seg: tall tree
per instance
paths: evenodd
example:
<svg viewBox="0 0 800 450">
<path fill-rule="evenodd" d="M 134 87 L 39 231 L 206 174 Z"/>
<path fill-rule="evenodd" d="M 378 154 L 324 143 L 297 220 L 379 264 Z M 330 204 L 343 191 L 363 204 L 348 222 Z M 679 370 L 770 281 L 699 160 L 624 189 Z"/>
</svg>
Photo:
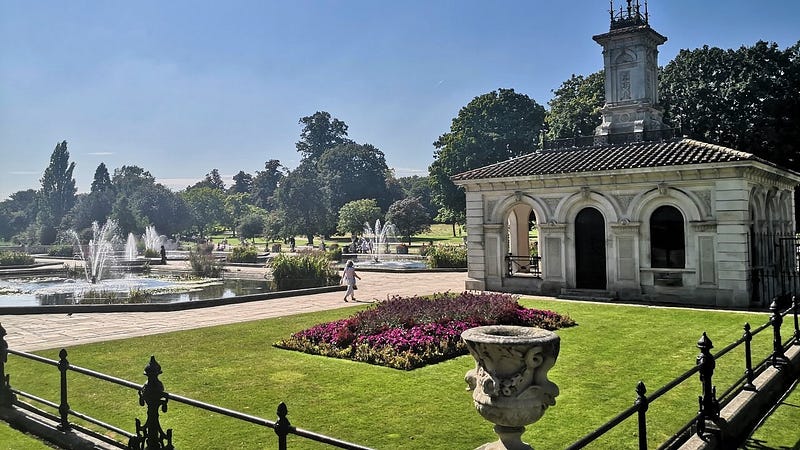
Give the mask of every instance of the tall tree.
<svg viewBox="0 0 800 450">
<path fill-rule="evenodd" d="M 211 187 L 204 186 L 189 188 L 179 194 L 187 206 L 191 219 L 191 228 L 198 233 L 201 238 L 204 237 L 216 227 L 225 224 L 227 221 L 225 217 L 226 213 L 224 205 L 224 194 L 221 190 Z"/>
<path fill-rule="evenodd" d="M 281 212 L 280 217 L 284 235 L 292 236 L 300 234 L 308 238 L 309 244 L 313 245 L 313 235 L 325 233 L 329 213 L 318 182 L 316 170 L 311 163 L 303 162 L 284 178 L 274 194 Z"/>
<path fill-rule="evenodd" d="M 429 169 L 434 202 L 439 206 L 439 220 L 445 219 L 454 223 L 463 223 L 465 215 L 465 194 L 450 181 L 450 176 L 465 171 L 512 158 L 534 150 L 538 147 L 538 137 L 543 124 L 545 112 L 544 108 L 526 95 L 517 93 L 512 89 L 500 89 L 475 98 L 459 111 L 458 116 L 452 120 L 450 131 L 440 136 L 435 143 L 434 160 Z"/>
<path fill-rule="evenodd" d="M 557 89 L 553 91 L 554 97 L 547 103 L 550 107 L 545 120 L 548 128 L 548 138 L 553 139 L 568 138 L 593 135 L 596 127 L 600 125 L 600 110 L 603 106 L 605 101 L 604 82 L 604 71 L 602 70 L 585 77 L 581 75 L 573 75 Z"/>
<path fill-rule="evenodd" d="M 336 225 L 336 214 L 343 205 L 348 202 L 361 199 L 375 199 L 382 210 L 386 210 L 391 202 L 390 196 L 386 183 L 386 177 L 389 170 L 383 153 L 372 145 L 366 144 L 347 143 L 333 148 L 324 152 L 317 163 L 318 178 L 328 203 L 327 208 L 334 215 L 328 223 L 333 232 Z"/>
<path fill-rule="evenodd" d="M 115 169 L 112 178 L 112 184 L 118 194 L 131 194 L 141 187 L 155 184 L 155 178 L 147 171 L 140 167 L 123 165 L 122 167 Z"/>
<path fill-rule="evenodd" d="M 41 232 L 40 239 L 42 243 L 47 244 L 51 243 L 55 240 L 57 227 L 66 214 L 75 204 L 77 191 L 73 174 L 75 163 L 69 161 L 69 154 L 66 140 L 57 144 L 50 158 L 50 163 L 46 169 L 41 180 L 42 187 L 40 193 L 39 222 L 41 226 Z"/>
<path fill-rule="evenodd" d="M 220 174 L 218 169 L 215 168 L 210 171 L 212 172 L 206 174 L 203 180 L 200 181 L 189 187 L 190 189 L 195 188 L 206 187 L 225 191 L 225 185 Z"/>
<path fill-rule="evenodd" d="M 7 200 L 0 202 L 0 238 L 11 240 L 15 236 L 21 233 L 35 222 L 38 210 L 38 191 L 31 189 L 13 192 Z"/>
<path fill-rule="evenodd" d="M 101 162 L 96 169 L 91 187 L 91 192 L 95 192 L 104 191 L 112 187 L 110 176 L 107 168 L 105 164 Z"/>
<path fill-rule="evenodd" d="M 278 186 L 285 175 L 285 170 L 278 159 L 271 159 L 265 163 L 265 171 L 257 171 L 252 183 L 251 194 L 252 202 L 258 207 L 269 210 L 275 208 L 275 203 L 273 197 Z"/>
<path fill-rule="evenodd" d="M 390 222 L 395 225 L 400 234 L 405 237 L 409 245 L 411 244 L 411 237 L 416 234 L 430 230 L 430 218 L 421 202 L 415 197 L 410 197 L 398 201 L 392 204 L 387 213 L 387 223 Z"/>
<path fill-rule="evenodd" d="M 327 150 L 348 142 L 347 135 L 348 126 L 341 120 L 334 118 L 332 119 L 330 113 L 323 111 L 319 111 L 310 116 L 302 117 L 298 122 L 303 125 L 300 141 L 296 143 L 296 150 L 302 154 L 304 159 L 315 161 Z"/>
<path fill-rule="evenodd" d="M 341 234 L 359 235 L 363 233 L 365 223 L 372 224 L 383 217 L 381 209 L 374 199 L 361 199 L 348 202 L 342 206 L 338 213 L 337 231 Z"/>
<path fill-rule="evenodd" d="M 744 46 L 736 50 L 726 50 L 708 46 L 693 50 L 682 50 L 662 71 L 660 90 L 666 116 L 675 126 L 680 125 L 682 132 L 694 138 L 749 152 L 790 169 L 800 169 L 800 59 L 800 42 L 782 51 L 777 44 L 760 41 L 750 47 Z"/>
<path fill-rule="evenodd" d="M 230 192 L 236 194 L 236 193 L 243 194 L 249 194 L 251 190 L 253 181 L 253 176 L 241 170 L 237 174 L 233 176 L 234 184 L 230 187 Z"/>
</svg>

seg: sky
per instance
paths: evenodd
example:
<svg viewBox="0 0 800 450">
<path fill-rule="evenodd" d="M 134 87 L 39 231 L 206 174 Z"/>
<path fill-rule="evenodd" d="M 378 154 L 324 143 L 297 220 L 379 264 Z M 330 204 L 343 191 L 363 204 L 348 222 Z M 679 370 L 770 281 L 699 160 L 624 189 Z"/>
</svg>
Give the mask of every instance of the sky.
<svg viewBox="0 0 800 450">
<path fill-rule="evenodd" d="M 300 118 L 323 110 L 348 124 L 349 139 L 378 147 L 397 176 L 425 175 L 434 155 L 433 141 L 448 130 L 459 110 L 477 96 L 502 88 L 512 88 L 546 107 L 553 91 L 573 74 L 587 75 L 603 68 L 601 49 L 591 37 L 609 31 L 608 0 L 412 0 L 396 1 L 326 0 L 127 1 L 103 0 L 0 0 L 0 202 L 18 190 L 37 189 L 56 144 L 66 139 L 79 192 L 88 192 L 96 168 L 102 161 L 111 171 L 124 165 L 138 165 L 151 173 L 161 184 L 177 190 L 192 184 L 216 167 L 226 180 L 241 170 L 253 174 L 272 158 L 293 170 L 301 158 L 295 147 L 301 132 Z M 660 49 L 659 64 L 667 64 L 680 50 L 711 46 L 731 49 L 765 40 L 786 48 L 800 40 L 800 2 L 794 0 L 730 1 L 650 0 L 650 26 L 669 39 Z M 614 0 L 615 9 L 626 2 Z"/>
</svg>

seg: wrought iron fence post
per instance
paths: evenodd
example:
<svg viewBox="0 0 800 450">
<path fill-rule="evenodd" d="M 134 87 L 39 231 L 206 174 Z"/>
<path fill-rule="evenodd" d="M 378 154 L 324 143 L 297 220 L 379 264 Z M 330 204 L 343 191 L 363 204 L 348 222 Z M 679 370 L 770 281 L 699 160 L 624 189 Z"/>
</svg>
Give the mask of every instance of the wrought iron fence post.
<svg viewBox="0 0 800 450">
<path fill-rule="evenodd" d="M 67 372 L 70 366 L 67 357 L 67 353 L 66 349 L 62 348 L 59 353 L 59 361 L 58 366 L 60 373 L 60 404 L 58 408 L 60 419 L 58 429 L 63 432 L 69 431 L 71 427 L 70 425 L 68 416 L 70 409 L 68 402 L 67 377 Z"/>
<path fill-rule="evenodd" d="M 639 450 L 647 450 L 647 436 L 646 417 L 646 413 L 649 407 L 648 399 L 646 397 L 646 387 L 642 380 L 636 386 L 637 397 L 635 404 L 638 408 L 638 428 Z"/>
<path fill-rule="evenodd" d="M 752 368 L 752 363 L 751 344 L 752 338 L 751 327 L 748 321 L 744 326 L 744 332 L 743 337 L 745 345 L 745 363 L 746 367 L 745 374 L 746 379 L 742 390 L 755 391 L 757 387 L 753 384 L 754 378 L 754 374 Z"/>
<path fill-rule="evenodd" d="M 794 330 L 794 345 L 800 345 L 800 329 L 798 326 L 798 314 L 800 306 L 799 307 L 798 301 L 796 296 L 792 296 L 793 308 Z"/>
<path fill-rule="evenodd" d="M 719 403 L 716 397 L 716 390 L 712 383 L 712 379 L 716 363 L 714 357 L 710 352 L 713 347 L 711 340 L 704 331 L 701 337 L 696 344 L 701 353 L 697 357 L 696 363 L 700 366 L 699 370 L 699 374 L 702 387 L 702 394 L 699 398 L 699 411 L 697 421 L 697 432 L 701 435 L 705 433 L 706 429 L 706 420 L 715 420 L 719 418 Z"/>
<path fill-rule="evenodd" d="M 773 328 L 773 353 L 771 359 L 772 366 L 776 368 L 780 368 L 784 366 L 786 362 L 786 358 L 783 349 L 781 334 L 781 328 L 783 320 L 781 313 L 778 306 L 777 296 L 770 305 L 770 310 L 772 314 L 771 320 Z"/>
<path fill-rule="evenodd" d="M 5 363 L 7 362 L 8 350 L 8 345 L 5 339 L 7 333 L 0 323 L 0 406 L 5 407 L 11 407 L 15 396 L 11 390 L 10 381 L 10 375 L 5 374 Z"/>
<path fill-rule="evenodd" d="M 292 425 L 286 415 L 289 414 L 289 408 L 286 407 L 286 403 L 282 402 L 278 407 L 278 420 L 275 424 L 275 432 L 278 436 L 278 450 L 286 450 L 286 438 L 289 434 L 289 430 L 292 430 Z"/>
<path fill-rule="evenodd" d="M 277 412 L 278 418 L 274 430 L 278 437 L 278 450 L 287 450 L 287 436 L 291 428 L 290 422 L 287 417 L 288 409 L 285 403 L 281 402 L 278 406 Z"/>
<path fill-rule="evenodd" d="M 147 420 L 143 426 L 138 418 L 135 420 L 136 426 L 136 436 L 131 438 L 128 445 L 129 449 L 142 450 L 173 450 L 172 439 L 172 429 L 168 429 L 165 434 L 159 422 L 159 408 L 162 412 L 167 413 L 167 400 L 163 385 L 158 377 L 163 371 L 153 355 L 144 370 L 144 374 L 148 379 L 139 392 L 139 403 L 141 407 L 147 405 Z"/>
</svg>

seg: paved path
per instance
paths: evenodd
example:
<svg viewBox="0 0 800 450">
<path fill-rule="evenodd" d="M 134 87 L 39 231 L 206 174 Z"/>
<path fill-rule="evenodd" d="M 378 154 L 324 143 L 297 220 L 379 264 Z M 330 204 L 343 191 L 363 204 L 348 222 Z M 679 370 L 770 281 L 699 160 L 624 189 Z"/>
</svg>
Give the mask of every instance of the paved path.
<svg viewBox="0 0 800 450">
<path fill-rule="evenodd" d="M 80 344 L 170 332 L 174 331 L 256 320 L 308 312 L 340 308 L 353 304 L 343 302 L 343 292 L 333 292 L 190 310 L 171 312 L 89 313 L 26 315 L 10 315 L 0 316 L 0 323 L 7 332 L 6 339 L 11 349 L 29 351 L 73 346 Z M 360 301 L 382 300 L 393 295 L 424 295 L 444 291 L 460 292 L 464 290 L 466 272 L 433 273 L 435 272 L 405 274 L 361 271 L 356 297 Z"/>
</svg>

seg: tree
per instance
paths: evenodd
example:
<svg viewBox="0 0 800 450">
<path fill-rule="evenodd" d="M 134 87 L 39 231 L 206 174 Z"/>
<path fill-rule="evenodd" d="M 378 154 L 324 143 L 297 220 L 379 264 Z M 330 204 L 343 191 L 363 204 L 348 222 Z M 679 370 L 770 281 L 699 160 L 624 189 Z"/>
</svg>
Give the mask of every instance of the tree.
<svg viewBox="0 0 800 450">
<path fill-rule="evenodd" d="M 146 225 L 153 225 L 160 234 L 170 235 L 184 230 L 191 226 L 191 215 L 186 204 L 180 196 L 162 185 L 154 183 L 149 185 L 144 185 L 130 196 L 131 206 L 141 220 L 141 228 L 137 230 L 137 234 L 143 232 Z"/>
<path fill-rule="evenodd" d="M 155 179 L 149 172 L 138 166 L 125 166 L 115 169 L 112 178 L 112 184 L 118 194 L 126 195 L 131 194 L 143 186 L 155 184 Z"/>
<path fill-rule="evenodd" d="M 117 224 L 118 230 L 123 234 L 134 232 L 136 234 L 140 234 L 144 227 L 144 226 L 139 219 L 131 207 L 128 197 L 126 195 L 118 196 L 112 208 L 110 218 L 114 220 Z"/>
<path fill-rule="evenodd" d="M 257 171 L 252 183 L 251 194 L 252 202 L 257 206 L 268 210 L 275 208 L 275 203 L 273 197 L 277 188 L 282 180 L 285 176 L 285 170 L 278 159 L 271 159 L 265 163 L 265 171 Z"/>
<path fill-rule="evenodd" d="M 249 205 L 248 203 L 249 195 L 245 193 L 234 193 L 225 197 L 224 201 L 224 205 L 226 213 L 227 222 L 225 223 L 233 232 L 234 237 L 236 236 L 236 232 L 242 219 L 249 211 Z"/>
<path fill-rule="evenodd" d="M 111 181 L 108 170 L 105 164 L 101 162 L 96 169 L 91 187 L 91 192 L 96 192 L 103 191 L 113 188 Z"/>
<path fill-rule="evenodd" d="M 390 222 L 395 225 L 400 234 L 405 237 L 410 245 L 412 236 L 416 234 L 430 230 L 430 219 L 425 209 L 417 197 L 410 197 L 396 202 L 391 205 L 387 214 L 387 223 Z"/>
<path fill-rule="evenodd" d="M 325 151 L 348 142 L 347 135 L 348 126 L 342 121 L 335 118 L 331 119 L 330 113 L 323 111 L 319 111 L 310 116 L 302 117 L 298 122 L 303 125 L 300 141 L 296 143 L 296 150 L 302 154 L 304 159 L 308 159 L 315 162 Z"/>
<path fill-rule="evenodd" d="M 211 231 L 216 227 L 226 223 L 224 203 L 224 194 L 220 189 L 205 186 L 189 188 L 179 194 L 185 203 L 188 209 L 190 217 L 190 225 L 191 229 L 197 232 L 201 238 L 205 237 L 207 233 Z"/>
<path fill-rule="evenodd" d="M 382 218 L 382 214 L 381 209 L 374 199 L 362 199 L 348 202 L 343 205 L 339 211 L 337 229 L 341 235 L 351 234 L 352 235 L 358 235 L 363 232 L 365 223 L 373 224 L 377 220 Z"/>
<path fill-rule="evenodd" d="M 329 213 L 318 182 L 315 168 L 307 162 L 303 162 L 294 170 L 289 172 L 275 192 L 275 196 L 278 206 L 281 210 L 283 234 L 290 236 L 301 234 L 306 236 L 310 245 L 313 245 L 313 236 L 324 232 L 327 218 Z"/>
<path fill-rule="evenodd" d="M 544 108 L 526 95 L 517 93 L 512 89 L 501 89 L 476 97 L 460 110 L 457 117 L 452 120 L 450 131 L 440 136 L 435 143 L 434 161 L 429 168 L 433 200 L 439 208 L 439 218 L 452 221 L 455 230 L 455 222 L 463 223 L 465 216 L 465 194 L 450 181 L 450 177 L 458 173 L 515 157 L 534 150 L 538 147 L 539 134 L 543 124 L 545 112 Z"/>
<path fill-rule="evenodd" d="M 411 197 L 417 197 L 423 205 L 428 213 L 429 217 L 434 217 L 437 213 L 437 208 L 433 203 L 431 197 L 431 186 L 429 178 L 430 177 L 413 175 L 413 176 L 397 178 L 397 181 L 401 189 L 403 195 L 395 200 Z"/>
<path fill-rule="evenodd" d="M 550 107 L 546 117 L 546 122 L 549 129 L 548 138 L 553 139 L 570 138 L 578 136 L 589 136 L 594 134 L 594 130 L 600 123 L 600 110 L 603 106 L 605 101 L 605 92 L 604 88 L 605 78 L 604 71 L 600 70 L 586 77 L 574 74 L 557 89 L 553 91 L 554 97 L 547 103 Z"/>
<path fill-rule="evenodd" d="M 249 194 L 251 190 L 253 181 L 253 176 L 244 172 L 245 171 L 240 170 L 233 178 L 234 182 L 230 189 L 231 193 Z"/>
<path fill-rule="evenodd" d="M 319 159 L 317 164 L 318 178 L 328 203 L 327 208 L 334 216 L 344 204 L 351 201 L 362 199 L 375 199 L 379 207 L 385 210 L 391 202 L 386 183 L 386 177 L 389 170 L 383 153 L 372 145 L 366 144 L 347 143 L 325 151 Z M 329 222 L 331 233 L 335 227 L 336 218 L 332 216 Z"/>
<path fill-rule="evenodd" d="M 73 174 L 75 163 L 69 161 L 69 154 L 66 140 L 57 144 L 50 158 L 50 163 L 46 169 L 41 180 L 39 215 L 38 220 L 41 227 L 40 236 L 41 243 L 49 244 L 55 241 L 57 228 L 66 214 L 75 204 L 77 191 Z"/>
<path fill-rule="evenodd" d="M 263 234 L 265 225 L 263 215 L 251 213 L 242 217 L 239 223 L 239 233 L 240 239 L 252 239 Z"/>
<path fill-rule="evenodd" d="M 204 179 L 200 181 L 189 187 L 190 189 L 195 188 L 206 187 L 220 190 L 225 191 L 225 185 L 219 172 L 215 167 L 211 172 L 206 174 Z"/>
<path fill-rule="evenodd" d="M 0 237 L 6 240 L 10 240 L 14 237 L 22 233 L 35 222 L 38 210 L 38 191 L 31 189 L 13 192 L 7 200 L 0 202 Z"/>
<path fill-rule="evenodd" d="M 787 168 L 800 170 L 800 124 L 800 41 L 783 51 L 774 43 L 760 41 L 750 47 L 744 46 L 735 51 L 705 46 L 701 49 L 683 50 L 663 70 L 660 87 L 661 101 L 665 109 L 665 116 L 685 134 L 693 138 L 749 152 Z"/>
</svg>

